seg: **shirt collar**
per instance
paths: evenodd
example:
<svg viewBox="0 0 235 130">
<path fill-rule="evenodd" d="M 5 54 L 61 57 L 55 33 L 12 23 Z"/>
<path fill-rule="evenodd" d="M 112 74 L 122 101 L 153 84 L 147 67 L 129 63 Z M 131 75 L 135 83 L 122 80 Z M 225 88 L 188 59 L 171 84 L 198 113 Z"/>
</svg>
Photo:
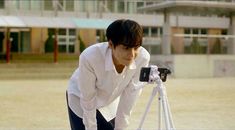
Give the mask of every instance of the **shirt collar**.
<svg viewBox="0 0 235 130">
<path fill-rule="evenodd" d="M 130 69 L 136 69 L 136 65 L 135 60 L 127 67 Z"/>
<path fill-rule="evenodd" d="M 106 53 L 105 56 L 105 69 L 106 71 L 113 70 L 115 69 L 112 58 L 112 53 L 110 48 L 108 48 Z"/>
<path fill-rule="evenodd" d="M 115 68 L 112 57 L 112 52 L 110 48 L 108 48 L 105 55 L 105 70 L 107 71 L 111 70 L 115 70 Z M 134 59 L 134 63 L 133 61 L 128 67 L 128 69 L 136 69 L 136 64 Z"/>
</svg>

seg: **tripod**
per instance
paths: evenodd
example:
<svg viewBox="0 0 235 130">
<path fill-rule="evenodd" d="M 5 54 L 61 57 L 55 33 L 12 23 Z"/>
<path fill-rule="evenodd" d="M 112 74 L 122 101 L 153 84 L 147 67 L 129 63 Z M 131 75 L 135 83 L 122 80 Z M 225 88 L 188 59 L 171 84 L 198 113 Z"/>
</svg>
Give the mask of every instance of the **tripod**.
<svg viewBox="0 0 235 130">
<path fill-rule="evenodd" d="M 157 86 L 153 88 L 151 97 L 150 98 L 145 111 L 143 116 L 142 117 L 141 121 L 137 130 L 141 130 L 143 124 L 146 116 L 149 110 L 151 104 L 153 100 L 153 99 L 156 95 L 158 92 L 159 109 L 159 115 L 158 120 L 159 118 L 159 123 L 158 130 L 161 130 L 162 120 L 162 115 L 163 113 L 165 124 L 165 130 L 175 130 L 175 128 L 173 122 L 171 113 L 165 88 L 161 79 L 158 75 L 154 81 L 155 82 L 157 83 Z M 152 81 L 149 83 L 153 83 L 153 80 Z"/>
</svg>

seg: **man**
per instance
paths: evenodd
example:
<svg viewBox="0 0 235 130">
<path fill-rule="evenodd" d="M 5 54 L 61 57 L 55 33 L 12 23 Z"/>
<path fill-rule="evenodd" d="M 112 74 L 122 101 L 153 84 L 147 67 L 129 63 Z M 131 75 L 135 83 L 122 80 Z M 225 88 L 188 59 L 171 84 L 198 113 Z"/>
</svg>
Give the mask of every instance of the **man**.
<svg viewBox="0 0 235 130">
<path fill-rule="evenodd" d="M 108 42 L 100 43 L 91 46 L 84 50 L 80 56 L 79 62 L 79 66 L 73 74 L 70 80 L 67 94 L 70 123 L 72 130 L 124 130 L 128 125 L 128 120 L 135 102 L 141 92 L 141 88 L 144 84 L 138 81 L 141 67 L 147 66 L 150 59 L 149 53 L 142 47 L 141 48 L 142 42 L 143 31 L 140 25 L 134 21 L 121 19 L 122 20 L 117 20 L 110 24 L 106 31 Z"/>
</svg>

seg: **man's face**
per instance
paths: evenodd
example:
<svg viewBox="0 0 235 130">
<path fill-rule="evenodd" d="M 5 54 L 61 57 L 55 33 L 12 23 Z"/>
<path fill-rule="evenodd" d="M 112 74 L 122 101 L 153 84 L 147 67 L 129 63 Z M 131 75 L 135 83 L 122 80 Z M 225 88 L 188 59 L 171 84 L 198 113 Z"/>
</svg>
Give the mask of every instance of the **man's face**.
<svg viewBox="0 0 235 130">
<path fill-rule="evenodd" d="M 117 45 L 114 49 L 114 46 L 110 43 L 109 45 L 112 50 L 112 55 L 114 64 L 117 65 L 122 65 L 129 66 L 134 60 L 138 54 L 138 51 L 139 47 L 131 48 L 128 47 L 120 44 L 121 45 Z"/>
</svg>

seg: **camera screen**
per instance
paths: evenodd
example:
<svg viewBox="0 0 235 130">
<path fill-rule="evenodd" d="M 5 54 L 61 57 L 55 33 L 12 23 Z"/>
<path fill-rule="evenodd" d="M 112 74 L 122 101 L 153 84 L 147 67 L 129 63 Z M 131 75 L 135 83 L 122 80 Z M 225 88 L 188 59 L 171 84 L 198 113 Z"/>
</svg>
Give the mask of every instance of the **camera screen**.
<svg viewBox="0 0 235 130">
<path fill-rule="evenodd" d="M 140 76 L 139 80 L 142 82 L 148 82 L 149 81 L 149 77 L 151 69 L 150 67 L 142 67 L 141 69 Z"/>
<path fill-rule="evenodd" d="M 150 73 L 151 71 L 151 67 L 142 67 L 141 69 L 139 81 L 144 82 L 148 82 L 149 80 Z M 160 77 L 163 82 L 165 82 L 167 78 L 167 74 L 170 74 L 171 72 L 169 69 L 165 68 L 158 68 L 159 74 Z"/>
</svg>

